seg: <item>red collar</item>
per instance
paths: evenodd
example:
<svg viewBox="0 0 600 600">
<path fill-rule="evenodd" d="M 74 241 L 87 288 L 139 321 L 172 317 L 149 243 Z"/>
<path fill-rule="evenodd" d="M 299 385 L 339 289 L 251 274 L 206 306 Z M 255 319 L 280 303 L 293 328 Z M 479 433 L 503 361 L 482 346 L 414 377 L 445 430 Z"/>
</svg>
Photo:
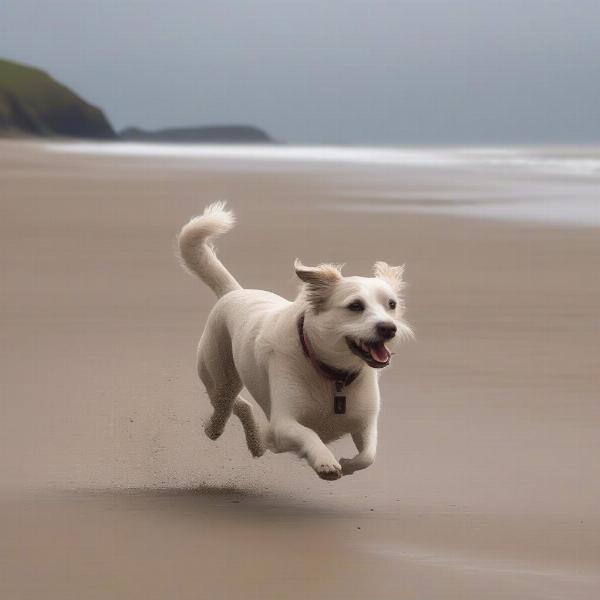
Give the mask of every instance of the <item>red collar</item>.
<svg viewBox="0 0 600 600">
<path fill-rule="evenodd" d="M 304 331 L 304 313 L 299 318 L 297 325 L 300 342 L 304 353 L 315 369 L 325 378 L 335 383 L 338 390 L 353 383 L 360 373 L 360 370 L 351 372 L 335 368 L 320 361 L 317 357 Z"/>
</svg>

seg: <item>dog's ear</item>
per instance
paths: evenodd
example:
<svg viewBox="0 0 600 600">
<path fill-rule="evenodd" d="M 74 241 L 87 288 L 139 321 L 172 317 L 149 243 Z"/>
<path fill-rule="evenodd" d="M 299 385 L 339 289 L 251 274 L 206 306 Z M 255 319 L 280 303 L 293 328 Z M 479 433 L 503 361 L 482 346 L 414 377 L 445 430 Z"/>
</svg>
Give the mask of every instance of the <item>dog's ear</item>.
<svg viewBox="0 0 600 600">
<path fill-rule="evenodd" d="M 401 293 L 405 286 L 404 278 L 403 277 L 405 269 L 405 265 L 397 266 L 391 266 L 382 261 L 379 261 L 374 264 L 374 273 L 375 277 L 382 279 L 389 283 L 395 291 L 399 294 Z"/>
<path fill-rule="evenodd" d="M 341 269 L 341 265 L 327 264 L 322 264 L 316 267 L 310 267 L 303 265 L 299 259 L 295 259 L 294 266 L 296 274 L 306 285 L 307 298 L 317 312 L 323 309 L 330 294 L 335 286 L 342 278 Z"/>
</svg>

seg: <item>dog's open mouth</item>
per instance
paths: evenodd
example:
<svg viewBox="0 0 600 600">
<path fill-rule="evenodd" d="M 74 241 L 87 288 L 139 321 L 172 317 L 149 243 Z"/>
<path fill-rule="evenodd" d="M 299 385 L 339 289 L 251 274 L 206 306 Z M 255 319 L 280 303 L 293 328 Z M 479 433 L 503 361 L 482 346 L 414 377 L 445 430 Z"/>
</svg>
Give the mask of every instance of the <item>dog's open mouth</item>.
<svg viewBox="0 0 600 600">
<path fill-rule="evenodd" d="M 374 368 L 382 368 L 388 366 L 392 355 L 385 345 L 383 341 L 377 341 L 369 342 L 351 339 L 347 337 L 346 342 L 351 351 L 362 359 L 370 366 Z"/>
</svg>

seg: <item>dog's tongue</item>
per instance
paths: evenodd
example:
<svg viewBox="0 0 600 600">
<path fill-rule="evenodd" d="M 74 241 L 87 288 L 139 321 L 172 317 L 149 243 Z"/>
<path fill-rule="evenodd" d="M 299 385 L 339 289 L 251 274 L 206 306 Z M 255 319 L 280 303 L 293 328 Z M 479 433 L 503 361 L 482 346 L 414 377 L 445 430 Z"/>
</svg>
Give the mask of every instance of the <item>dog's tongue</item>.
<svg viewBox="0 0 600 600">
<path fill-rule="evenodd" d="M 382 363 L 386 363 L 390 358 L 390 354 L 383 342 L 379 342 L 370 346 L 370 353 L 372 358 L 376 361 Z"/>
</svg>

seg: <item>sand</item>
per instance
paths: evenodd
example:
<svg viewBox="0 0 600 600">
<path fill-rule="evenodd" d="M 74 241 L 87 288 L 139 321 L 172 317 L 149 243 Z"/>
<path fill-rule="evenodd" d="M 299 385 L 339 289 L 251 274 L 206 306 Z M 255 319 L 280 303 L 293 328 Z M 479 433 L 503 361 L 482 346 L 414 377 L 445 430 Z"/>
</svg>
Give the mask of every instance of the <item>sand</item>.
<svg viewBox="0 0 600 600">
<path fill-rule="evenodd" d="M 337 182 L 347 184 L 349 169 L 230 170 L 196 160 L 50 154 L 32 142 L 0 143 L 1 386 L 0 417 L 0 597 L 15 599 L 223 598 L 594 599 L 600 596 L 600 352 L 600 282 L 597 275 L 600 240 L 597 229 L 503 223 L 447 216 L 323 211 Z M 239 216 L 239 226 L 218 244 L 221 258 L 244 286 L 268 289 L 292 298 L 296 289 L 292 260 L 346 262 L 346 273 L 368 273 L 376 259 L 407 263 L 407 314 L 418 340 L 402 347 L 382 378 L 383 407 L 378 458 L 372 468 L 336 482 L 322 482 L 299 460 L 287 454 L 250 458 L 238 423 L 233 420 L 221 440 L 210 443 L 201 430 L 209 405 L 195 374 L 195 346 L 213 299 L 209 291 L 179 268 L 173 254 L 174 237 L 183 222 L 209 202 L 226 196 Z M 421 197 L 428 189 L 454 185 L 455 180 L 418 168 L 403 176 L 403 194 Z M 348 455 L 349 443 L 336 443 L 337 455 Z"/>
</svg>

